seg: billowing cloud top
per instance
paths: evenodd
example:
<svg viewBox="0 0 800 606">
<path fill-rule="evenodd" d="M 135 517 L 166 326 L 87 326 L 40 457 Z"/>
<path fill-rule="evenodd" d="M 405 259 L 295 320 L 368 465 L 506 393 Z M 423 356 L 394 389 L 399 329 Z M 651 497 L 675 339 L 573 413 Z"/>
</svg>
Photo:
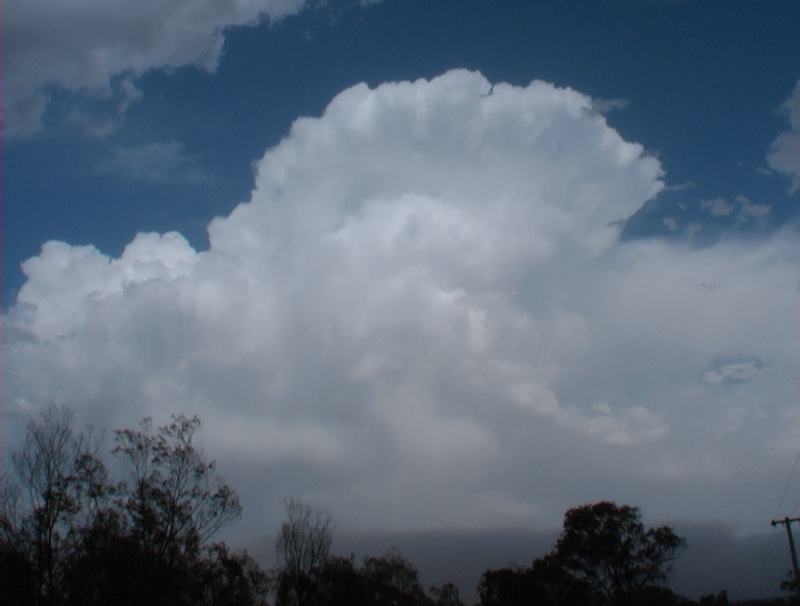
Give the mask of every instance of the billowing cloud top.
<svg viewBox="0 0 800 606">
<path fill-rule="evenodd" d="M 800 424 L 793 401 L 797 364 L 797 237 L 779 235 L 760 243 L 724 243 L 698 251 L 660 242 L 617 242 L 618 224 L 662 188 L 660 163 L 620 137 L 596 111 L 590 97 L 538 81 L 524 87 L 490 83 L 477 72 L 453 71 L 435 79 L 354 87 L 335 97 L 321 117 L 298 119 L 285 139 L 260 160 L 252 199 L 209 225 L 210 249 L 198 253 L 178 234 L 141 234 L 114 260 L 93 249 L 52 242 L 24 265 L 27 281 L 5 321 L 7 400 L 11 412 L 59 401 L 104 425 L 129 424 L 142 415 L 187 411 L 203 416 L 209 449 L 240 482 L 258 520 L 287 493 L 304 495 L 331 509 L 341 525 L 398 527 L 556 521 L 566 506 L 599 498 L 630 500 L 661 514 L 712 515 L 724 499 L 729 519 L 752 523 L 753 503 L 732 497 L 784 472 L 782 454 L 796 447 Z"/>
<path fill-rule="evenodd" d="M 5 34 L 5 84 L 6 136 L 37 130 L 48 99 L 47 88 L 51 86 L 109 96 L 116 94 L 122 107 L 139 95 L 128 79 L 121 80 L 116 91 L 112 91 L 112 78 L 123 76 L 138 76 L 150 69 L 197 65 L 213 71 L 221 54 L 224 28 L 256 22 L 259 18 L 277 19 L 297 11 L 303 6 L 304 0 L 109 0 L 12 0 L 7 4 L 4 22 Z"/>
</svg>

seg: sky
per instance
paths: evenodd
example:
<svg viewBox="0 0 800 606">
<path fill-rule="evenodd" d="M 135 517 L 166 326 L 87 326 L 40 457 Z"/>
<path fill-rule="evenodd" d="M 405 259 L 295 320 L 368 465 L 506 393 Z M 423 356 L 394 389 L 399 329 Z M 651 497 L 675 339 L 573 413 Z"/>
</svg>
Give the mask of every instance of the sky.
<svg viewBox="0 0 800 606">
<path fill-rule="evenodd" d="M 126 0 L 10 0 L 5 6 L 3 106 L 3 417 L 7 444 L 12 448 L 30 416 L 50 404 L 70 406 L 81 421 L 108 428 L 133 426 L 144 415 L 163 421 L 179 411 L 201 416 L 203 446 L 243 498 L 242 536 L 275 532 L 284 496 L 297 495 L 330 512 L 341 529 L 390 532 L 440 529 L 557 528 L 566 508 L 603 499 L 640 505 L 647 519 L 718 523 L 736 534 L 767 532 L 770 518 L 800 513 L 800 476 L 790 476 L 800 445 L 800 6 L 795 1 L 621 0 L 478 1 Z"/>
</svg>

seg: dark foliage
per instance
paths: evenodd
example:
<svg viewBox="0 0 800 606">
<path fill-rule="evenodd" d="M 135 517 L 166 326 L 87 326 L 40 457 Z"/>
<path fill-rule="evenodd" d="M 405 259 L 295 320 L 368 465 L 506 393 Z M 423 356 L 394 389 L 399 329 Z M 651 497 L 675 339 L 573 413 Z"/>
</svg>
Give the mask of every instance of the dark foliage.
<svg viewBox="0 0 800 606">
<path fill-rule="evenodd" d="M 729 602 L 726 590 L 719 593 L 720 594 L 714 595 L 712 594 L 701 597 L 698 601 L 698 606 L 729 606 Z"/>
<path fill-rule="evenodd" d="M 531 604 L 548 603 L 545 586 L 537 579 L 532 569 L 514 568 L 505 568 L 493 570 L 487 570 L 482 576 L 478 585 L 481 606 L 526 606 Z"/>
<path fill-rule="evenodd" d="M 418 573 L 414 566 L 396 551 L 390 551 L 385 557 L 372 557 L 365 559 L 361 572 L 367 595 L 367 603 L 371 605 L 402 606 L 414 606 L 427 603 L 426 595 L 418 579 Z"/>
<path fill-rule="evenodd" d="M 23 447 L 12 456 L 13 476 L 3 478 L 2 509 L 0 513 L 0 596 L 2 604 L 37 605 L 214 605 L 266 605 L 267 577 L 246 554 L 232 554 L 224 544 L 208 544 L 215 532 L 241 513 L 237 497 L 192 442 L 200 420 L 177 415 L 170 423 L 153 431 L 151 420 L 144 420 L 138 430 L 115 431 L 115 453 L 128 466 L 129 476 L 116 484 L 111 481 L 90 431 L 74 432 L 70 412 L 52 407 L 30 423 Z"/>
<path fill-rule="evenodd" d="M 430 590 L 431 598 L 434 606 L 465 606 L 460 597 L 460 593 L 456 585 L 449 582 L 439 587 L 432 587 Z"/>
<path fill-rule="evenodd" d="M 668 527 L 645 529 L 638 508 L 625 505 L 619 506 L 609 502 L 601 502 L 569 510 L 565 516 L 564 527 L 552 555 L 555 561 L 572 577 L 583 582 L 607 603 L 626 603 L 645 588 L 662 585 L 668 578 L 672 562 L 686 543 Z"/>
<path fill-rule="evenodd" d="M 345 605 L 360 606 L 368 603 L 367 592 L 361 572 L 352 557 L 348 558 L 334 556 L 328 558 L 324 565 L 320 570 L 316 579 L 316 603 L 320 606 L 332 606 Z"/>
<path fill-rule="evenodd" d="M 420 584 L 417 571 L 411 563 L 394 550 L 381 557 L 367 557 L 359 567 L 352 558 L 328 557 L 322 565 L 305 577 L 302 595 L 307 603 L 319 606 L 463 606 L 458 597 L 458 590 L 451 584 L 431 590 L 433 598 L 428 596 Z M 295 604 L 298 593 L 283 591 L 279 586 L 277 594 L 277 605 Z M 283 577 L 281 572 L 277 574 L 280 583 Z"/>
<path fill-rule="evenodd" d="M 646 530 L 641 522 L 638 508 L 602 502 L 569 510 L 565 515 L 564 528 L 552 552 L 546 556 L 534 561 L 530 568 L 489 570 L 482 577 L 478 587 L 482 606 L 572 606 L 631 606 L 641 604 L 668 606 L 685 602 L 662 585 L 667 581 L 671 563 L 683 547 L 685 542 L 666 527 Z"/>
</svg>

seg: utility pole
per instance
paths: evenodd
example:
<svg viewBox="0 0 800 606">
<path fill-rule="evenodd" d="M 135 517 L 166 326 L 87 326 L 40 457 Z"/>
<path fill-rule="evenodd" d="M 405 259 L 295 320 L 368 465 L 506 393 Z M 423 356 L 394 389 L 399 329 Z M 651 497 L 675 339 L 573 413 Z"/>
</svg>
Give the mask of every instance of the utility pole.
<svg viewBox="0 0 800 606">
<path fill-rule="evenodd" d="M 770 524 L 774 527 L 778 525 L 782 525 L 785 527 L 787 535 L 792 563 L 795 581 L 798 587 L 800 587 L 800 570 L 798 567 L 797 555 L 791 529 L 791 524 L 794 522 L 800 522 L 800 518 L 792 518 L 786 517 L 781 520 L 772 520 Z"/>
</svg>

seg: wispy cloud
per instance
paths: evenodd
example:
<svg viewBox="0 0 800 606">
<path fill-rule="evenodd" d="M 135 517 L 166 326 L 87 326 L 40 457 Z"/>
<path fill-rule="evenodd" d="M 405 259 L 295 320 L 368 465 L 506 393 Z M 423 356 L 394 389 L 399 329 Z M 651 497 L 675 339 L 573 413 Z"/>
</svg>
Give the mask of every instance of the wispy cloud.
<svg viewBox="0 0 800 606">
<path fill-rule="evenodd" d="M 735 207 L 723 198 L 713 198 L 715 199 L 703 200 L 701 202 L 701 207 L 714 217 L 724 217 L 731 215 Z"/>
<path fill-rule="evenodd" d="M 113 150 L 108 158 L 99 163 L 95 168 L 95 173 L 111 175 L 130 181 L 136 181 L 155 184 L 174 182 L 199 184 L 210 180 L 212 176 L 202 167 L 199 156 L 187 154 L 182 144 L 175 141 L 167 142 L 151 142 L 129 147 L 120 147 Z"/>
<path fill-rule="evenodd" d="M 732 203 L 723 198 L 716 198 L 708 200 L 701 200 L 701 208 L 714 218 L 731 217 L 741 223 L 756 219 L 762 219 L 768 216 L 771 212 L 771 206 L 767 204 L 753 202 L 747 197 L 743 195 L 737 195 Z"/>
<path fill-rule="evenodd" d="M 622 98 L 610 98 L 606 99 L 593 97 L 591 103 L 594 110 L 600 113 L 607 113 L 615 111 L 620 111 L 625 109 L 629 106 L 630 102 L 628 99 Z"/>
<path fill-rule="evenodd" d="M 671 231 L 676 231 L 678 228 L 678 220 L 674 217 L 665 217 L 662 221 L 665 227 Z"/>
<path fill-rule="evenodd" d="M 696 187 L 696 183 L 690 180 L 682 183 L 674 184 L 667 184 L 664 189 L 664 191 L 673 192 L 678 192 L 687 191 Z"/>
<path fill-rule="evenodd" d="M 763 218 L 767 216 L 771 213 L 771 206 L 767 204 L 756 204 L 744 195 L 740 195 L 735 198 L 735 200 L 740 206 L 739 219 L 742 220 Z"/>
</svg>

